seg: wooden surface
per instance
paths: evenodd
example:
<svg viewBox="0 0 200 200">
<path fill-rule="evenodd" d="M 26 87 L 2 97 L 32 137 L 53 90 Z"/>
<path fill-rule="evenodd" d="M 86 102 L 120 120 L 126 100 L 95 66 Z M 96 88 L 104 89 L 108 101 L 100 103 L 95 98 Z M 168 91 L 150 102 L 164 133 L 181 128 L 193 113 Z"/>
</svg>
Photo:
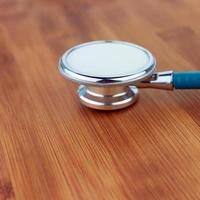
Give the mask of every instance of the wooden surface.
<svg viewBox="0 0 200 200">
<path fill-rule="evenodd" d="M 84 0 L 0 0 L 0 145 L 0 200 L 25 200 L 104 199 L 169 200 L 200 199 L 200 91 L 163 91 L 147 89 L 140 91 L 140 98 L 137 104 L 127 109 L 113 112 L 100 112 L 86 108 L 80 105 L 75 92 L 77 85 L 63 79 L 57 69 L 58 58 L 65 50 L 74 45 L 92 40 L 109 39 L 115 39 L 127 41 L 142 45 L 149 49 L 157 59 L 159 70 L 200 70 L 200 5 L 199 0 L 122 0 Z"/>
</svg>

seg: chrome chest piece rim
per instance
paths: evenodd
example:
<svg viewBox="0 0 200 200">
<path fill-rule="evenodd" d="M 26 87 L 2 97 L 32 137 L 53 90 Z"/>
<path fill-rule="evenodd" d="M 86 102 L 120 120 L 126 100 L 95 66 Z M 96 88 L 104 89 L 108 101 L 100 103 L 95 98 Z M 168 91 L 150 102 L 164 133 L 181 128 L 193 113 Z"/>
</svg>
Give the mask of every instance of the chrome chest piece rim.
<svg viewBox="0 0 200 200">
<path fill-rule="evenodd" d="M 124 108 L 136 102 L 138 95 L 137 83 L 147 79 L 151 77 L 155 70 L 156 62 L 151 53 L 143 47 L 126 42 L 116 41 L 95 41 L 76 46 L 70 49 L 64 53 L 59 62 L 59 70 L 64 77 L 80 84 L 80 86 L 77 92 L 79 98 L 82 104 L 88 107 L 101 110 L 114 110 Z"/>
</svg>

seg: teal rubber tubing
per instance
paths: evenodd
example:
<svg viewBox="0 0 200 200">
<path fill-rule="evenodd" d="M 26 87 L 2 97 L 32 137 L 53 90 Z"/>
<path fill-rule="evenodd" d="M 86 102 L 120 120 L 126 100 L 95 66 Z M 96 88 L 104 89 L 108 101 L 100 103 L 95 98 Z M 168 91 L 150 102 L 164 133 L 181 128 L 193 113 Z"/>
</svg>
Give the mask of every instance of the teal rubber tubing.
<svg viewBox="0 0 200 200">
<path fill-rule="evenodd" d="M 172 83 L 175 89 L 200 89 L 200 71 L 194 71 L 192 72 L 173 72 L 173 76 Z"/>
</svg>

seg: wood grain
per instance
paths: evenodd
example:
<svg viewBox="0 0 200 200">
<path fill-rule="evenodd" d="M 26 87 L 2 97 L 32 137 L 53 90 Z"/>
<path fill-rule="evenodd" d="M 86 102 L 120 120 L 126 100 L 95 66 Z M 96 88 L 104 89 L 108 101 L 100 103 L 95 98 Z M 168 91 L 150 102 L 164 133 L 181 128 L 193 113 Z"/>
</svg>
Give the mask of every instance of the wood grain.
<svg viewBox="0 0 200 200">
<path fill-rule="evenodd" d="M 200 91 L 176 91 L 172 92 L 148 89 L 140 91 L 140 98 L 138 103 L 128 109 L 112 112 L 101 112 L 89 109 L 80 105 L 75 92 L 77 85 L 63 79 L 58 72 L 57 65 L 58 59 L 65 50 L 74 45 L 92 40 L 111 39 L 124 40 L 142 45 L 152 51 L 157 60 L 159 70 L 200 70 L 200 28 L 199 24 L 200 12 L 200 4 L 198 0 L 156 0 L 152 1 L 144 0 L 109 0 L 84 0 L 67 1 L 61 0 L 0 0 L 0 153 L 0 200 L 28 200 L 100 199 L 171 200 L 200 199 Z"/>
</svg>

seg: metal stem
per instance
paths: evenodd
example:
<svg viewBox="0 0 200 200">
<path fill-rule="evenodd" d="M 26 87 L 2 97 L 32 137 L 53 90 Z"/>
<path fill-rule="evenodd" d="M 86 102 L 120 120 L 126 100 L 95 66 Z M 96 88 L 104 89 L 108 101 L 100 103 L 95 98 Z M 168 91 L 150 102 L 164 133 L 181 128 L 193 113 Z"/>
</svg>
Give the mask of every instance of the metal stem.
<svg viewBox="0 0 200 200">
<path fill-rule="evenodd" d="M 145 80 L 135 83 L 134 82 L 134 86 L 141 88 L 151 88 L 160 89 L 173 90 L 173 86 L 172 82 L 173 78 L 173 71 L 166 71 L 162 72 L 157 72 L 152 75 L 149 79 Z"/>
</svg>

